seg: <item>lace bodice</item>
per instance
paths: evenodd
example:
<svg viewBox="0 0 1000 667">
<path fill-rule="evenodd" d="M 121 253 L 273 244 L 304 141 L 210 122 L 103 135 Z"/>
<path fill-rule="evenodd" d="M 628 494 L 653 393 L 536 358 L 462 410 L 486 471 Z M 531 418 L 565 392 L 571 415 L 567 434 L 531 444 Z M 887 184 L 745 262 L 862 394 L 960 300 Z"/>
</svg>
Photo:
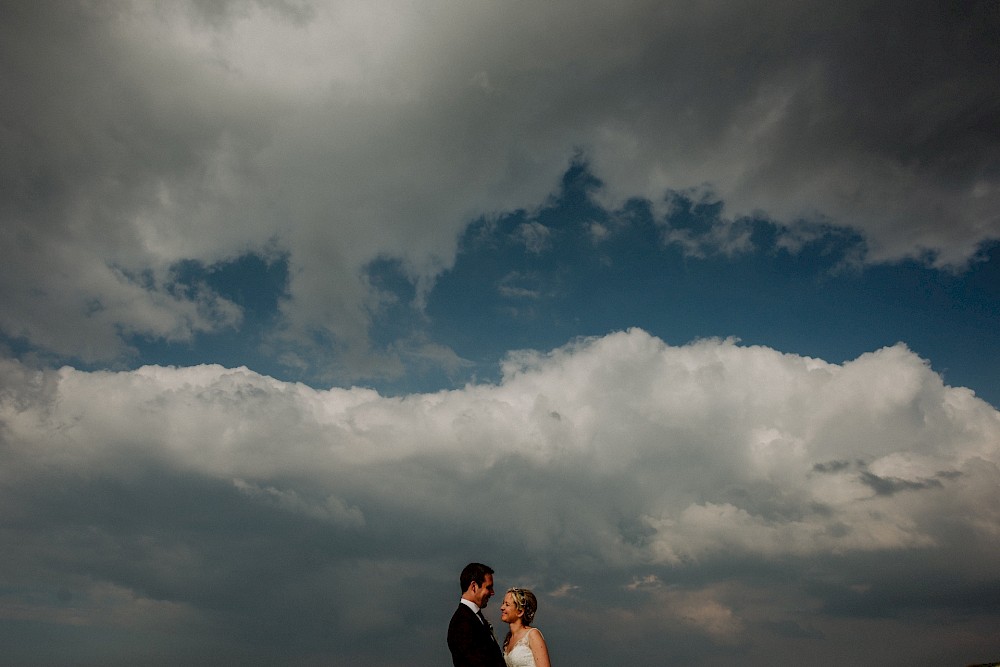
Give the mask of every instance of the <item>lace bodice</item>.
<svg viewBox="0 0 1000 667">
<path fill-rule="evenodd" d="M 505 653 L 504 657 L 507 667 L 535 667 L 535 663 L 534 658 L 528 643 L 528 636 L 538 629 L 532 628 L 526 632 L 516 644 L 510 649 L 509 653 Z"/>
</svg>

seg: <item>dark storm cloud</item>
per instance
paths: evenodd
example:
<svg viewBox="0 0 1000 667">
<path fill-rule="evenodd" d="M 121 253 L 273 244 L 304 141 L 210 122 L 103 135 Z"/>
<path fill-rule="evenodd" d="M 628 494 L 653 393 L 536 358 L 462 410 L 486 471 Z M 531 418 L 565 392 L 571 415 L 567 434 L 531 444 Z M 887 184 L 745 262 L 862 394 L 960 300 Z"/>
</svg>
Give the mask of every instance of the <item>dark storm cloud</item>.
<svg viewBox="0 0 1000 667">
<path fill-rule="evenodd" d="M 1000 17 L 995 2 L 978 2 L 946 7 L 937 3 L 774 3 L 754 8 L 734 3 L 672 5 L 650 4 L 642 19 L 621 32 L 616 44 L 628 53 L 626 41 L 639 33 L 621 80 L 606 80 L 609 99 L 624 103 L 617 128 L 637 142 L 630 158 L 668 170 L 676 185 L 715 187 L 729 210 L 770 212 L 785 221 L 818 216 L 864 231 L 876 256 L 885 258 L 928 250 L 941 253 L 941 261 L 963 261 L 983 237 L 997 236 L 996 191 L 1000 155 L 995 138 L 1000 120 L 1000 92 L 995 82 L 1000 66 Z M 621 171 L 635 176 L 638 172 L 622 164 Z M 683 168 L 695 177 L 684 184 Z M 729 168 L 721 161 L 736 160 Z"/>
<path fill-rule="evenodd" d="M 398 374 L 399 355 L 372 353 L 368 331 L 383 295 L 364 279 L 364 268 L 379 258 L 398 259 L 421 304 L 440 272 L 453 264 L 459 232 L 478 217 L 541 206 L 572 161 L 582 156 L 604 186 L 594 195 L 613 212 L 632 197 L 646 198 L 662 214 L 678 192 L 719 202 L 718 230 L 690 246 L 692 252 L 749 250 L 739 217 L 754 213 L 787 226 L 788 248 L 834 224 L 859 232 L 866 244 L 863 261 L 916 258 L 961 268 L 998 229 L 998 12 L 996 3 L 772 3 L 764 5 L 638 1 L 477 4 L 425 2 L 419 8 L 391 3 L 3 3 L 0 117 L 3 139 L 0 286 L 2 332 L 35 348 L 98 363 L 122 358 L 134 337 L 179 341 L 241 323 L 241 309 L 208 288 L 191 291 L 179 287 L 176 266 L 190 260 L 208 266 L 249 254 L 281 254 L 289 263 L 287 298 L 281 302 L 283 355 L 290 368 L 307 364 L 309 347 L 342 378 Z M 526 247 L 539 250 L 548 241 L 526 226 Z M 328 341 L 338 352 L 317 351 L 316 341 Z M 682 229 L 666 236 L 683 243 Z"/>
<path fill-rule="evenodd" d="M 817 463 L 813 468 L 816 472 L 825 473 L 832 473 L 841 471 L 849 468 L 852 465 L 846 461 L 829 461 L 831 462 Z"/>
<path fill-rule="evenodd" d="M 143 36 L 130 34 L 132 14 L 119 4 L 39 3 L 5 3 L 2 41 L 5 94 L 1 112 L 5 152 L 2 169 L 2 225 L 5 259 L 0 274 L 0 296 L 4 303 L 3 328 L 8 335 L 23 337 L 42 348 L 76 355 L 88 361 L 111 359 L 125 352 L 121 334 L 137 333 L 175 340 L 240 321 L 235 307 L 209 292 L 186 297 L 171 289 L 170 262 L 195 253 L 162 251 L 187 237 L 216 257 L 233 252 L 210 244 L 207 234 L 195 240 L 199 226 L 195 209 L 207 210 L 226 192 L 203 190 L 205 175 L 228 167 L 212 164 L 212 155 L 228 142 L 238 143 L 252 138 L 243 117 L 229 112 L 240 101 L 189 69 L 193 63 L 181 53 L 165 54 L 156 42 L 135 43 Z M 234 222 L 229 214 L 217 211 L 216 224 Z M 247 226 L 239 236 L 253 235 Z"/>
<path fill-rule="evenodd" d="M 936 479 L 918 480 L 903 480 L 891 478 L 885 478 L 866 472 L 861 474 L 861 481 L 870 487 L 879 495 L 891 495 L 903 491 L 912 491 L 930 488 L 938 488 L 942 487 L 942 482 Z"/>
</svg>

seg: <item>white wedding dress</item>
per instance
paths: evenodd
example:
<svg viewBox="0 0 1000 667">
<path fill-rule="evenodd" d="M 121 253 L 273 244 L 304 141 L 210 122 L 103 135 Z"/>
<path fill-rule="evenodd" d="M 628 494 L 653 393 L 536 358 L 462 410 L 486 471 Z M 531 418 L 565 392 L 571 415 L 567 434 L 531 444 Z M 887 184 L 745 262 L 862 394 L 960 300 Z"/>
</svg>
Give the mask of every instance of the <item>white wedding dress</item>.
<svg viewBox="0 0 1000 667">
<path fill-rule="evenodd" d="M 536 632 L 537 628 L 532 628 L 521 637 L 521 638 L 504 656 L 507 667 L 535 667 L 535 663 L 533 655 L 528 642 L 528 637 L 532 632 Z"/>
</svg>

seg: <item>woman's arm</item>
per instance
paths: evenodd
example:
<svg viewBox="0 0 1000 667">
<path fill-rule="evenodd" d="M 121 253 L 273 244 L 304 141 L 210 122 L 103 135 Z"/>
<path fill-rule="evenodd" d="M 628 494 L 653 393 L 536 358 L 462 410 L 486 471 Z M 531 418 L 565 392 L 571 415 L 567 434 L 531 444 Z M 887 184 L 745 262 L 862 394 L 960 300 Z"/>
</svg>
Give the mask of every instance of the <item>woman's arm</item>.
<svg viewBox="0 0 1000 667">
<path fill-rule="evenodd" d="M 541 633 L 537 628 L 533 628 L 528 637 L 528 643 L 532 653 L 536 667 L 551 667 L 546 643 Z"/>
</svg>

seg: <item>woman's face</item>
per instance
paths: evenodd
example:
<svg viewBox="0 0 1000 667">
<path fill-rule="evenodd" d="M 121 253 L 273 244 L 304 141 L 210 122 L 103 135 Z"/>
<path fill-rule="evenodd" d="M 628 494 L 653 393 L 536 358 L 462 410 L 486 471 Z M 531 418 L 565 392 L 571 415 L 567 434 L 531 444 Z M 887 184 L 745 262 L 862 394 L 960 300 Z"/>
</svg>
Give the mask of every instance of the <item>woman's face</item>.
<svg viewBox="0 0 1000 667">
<path fill-rule="evenodd" d="M 500 617 L 502 622 L 511 623 L 524 614 L 523 611 L 519 611 L 515 605 L 511 594 L 507 593 L 502 602 L 500 608 L 501 615 Z"/>
</svg>

